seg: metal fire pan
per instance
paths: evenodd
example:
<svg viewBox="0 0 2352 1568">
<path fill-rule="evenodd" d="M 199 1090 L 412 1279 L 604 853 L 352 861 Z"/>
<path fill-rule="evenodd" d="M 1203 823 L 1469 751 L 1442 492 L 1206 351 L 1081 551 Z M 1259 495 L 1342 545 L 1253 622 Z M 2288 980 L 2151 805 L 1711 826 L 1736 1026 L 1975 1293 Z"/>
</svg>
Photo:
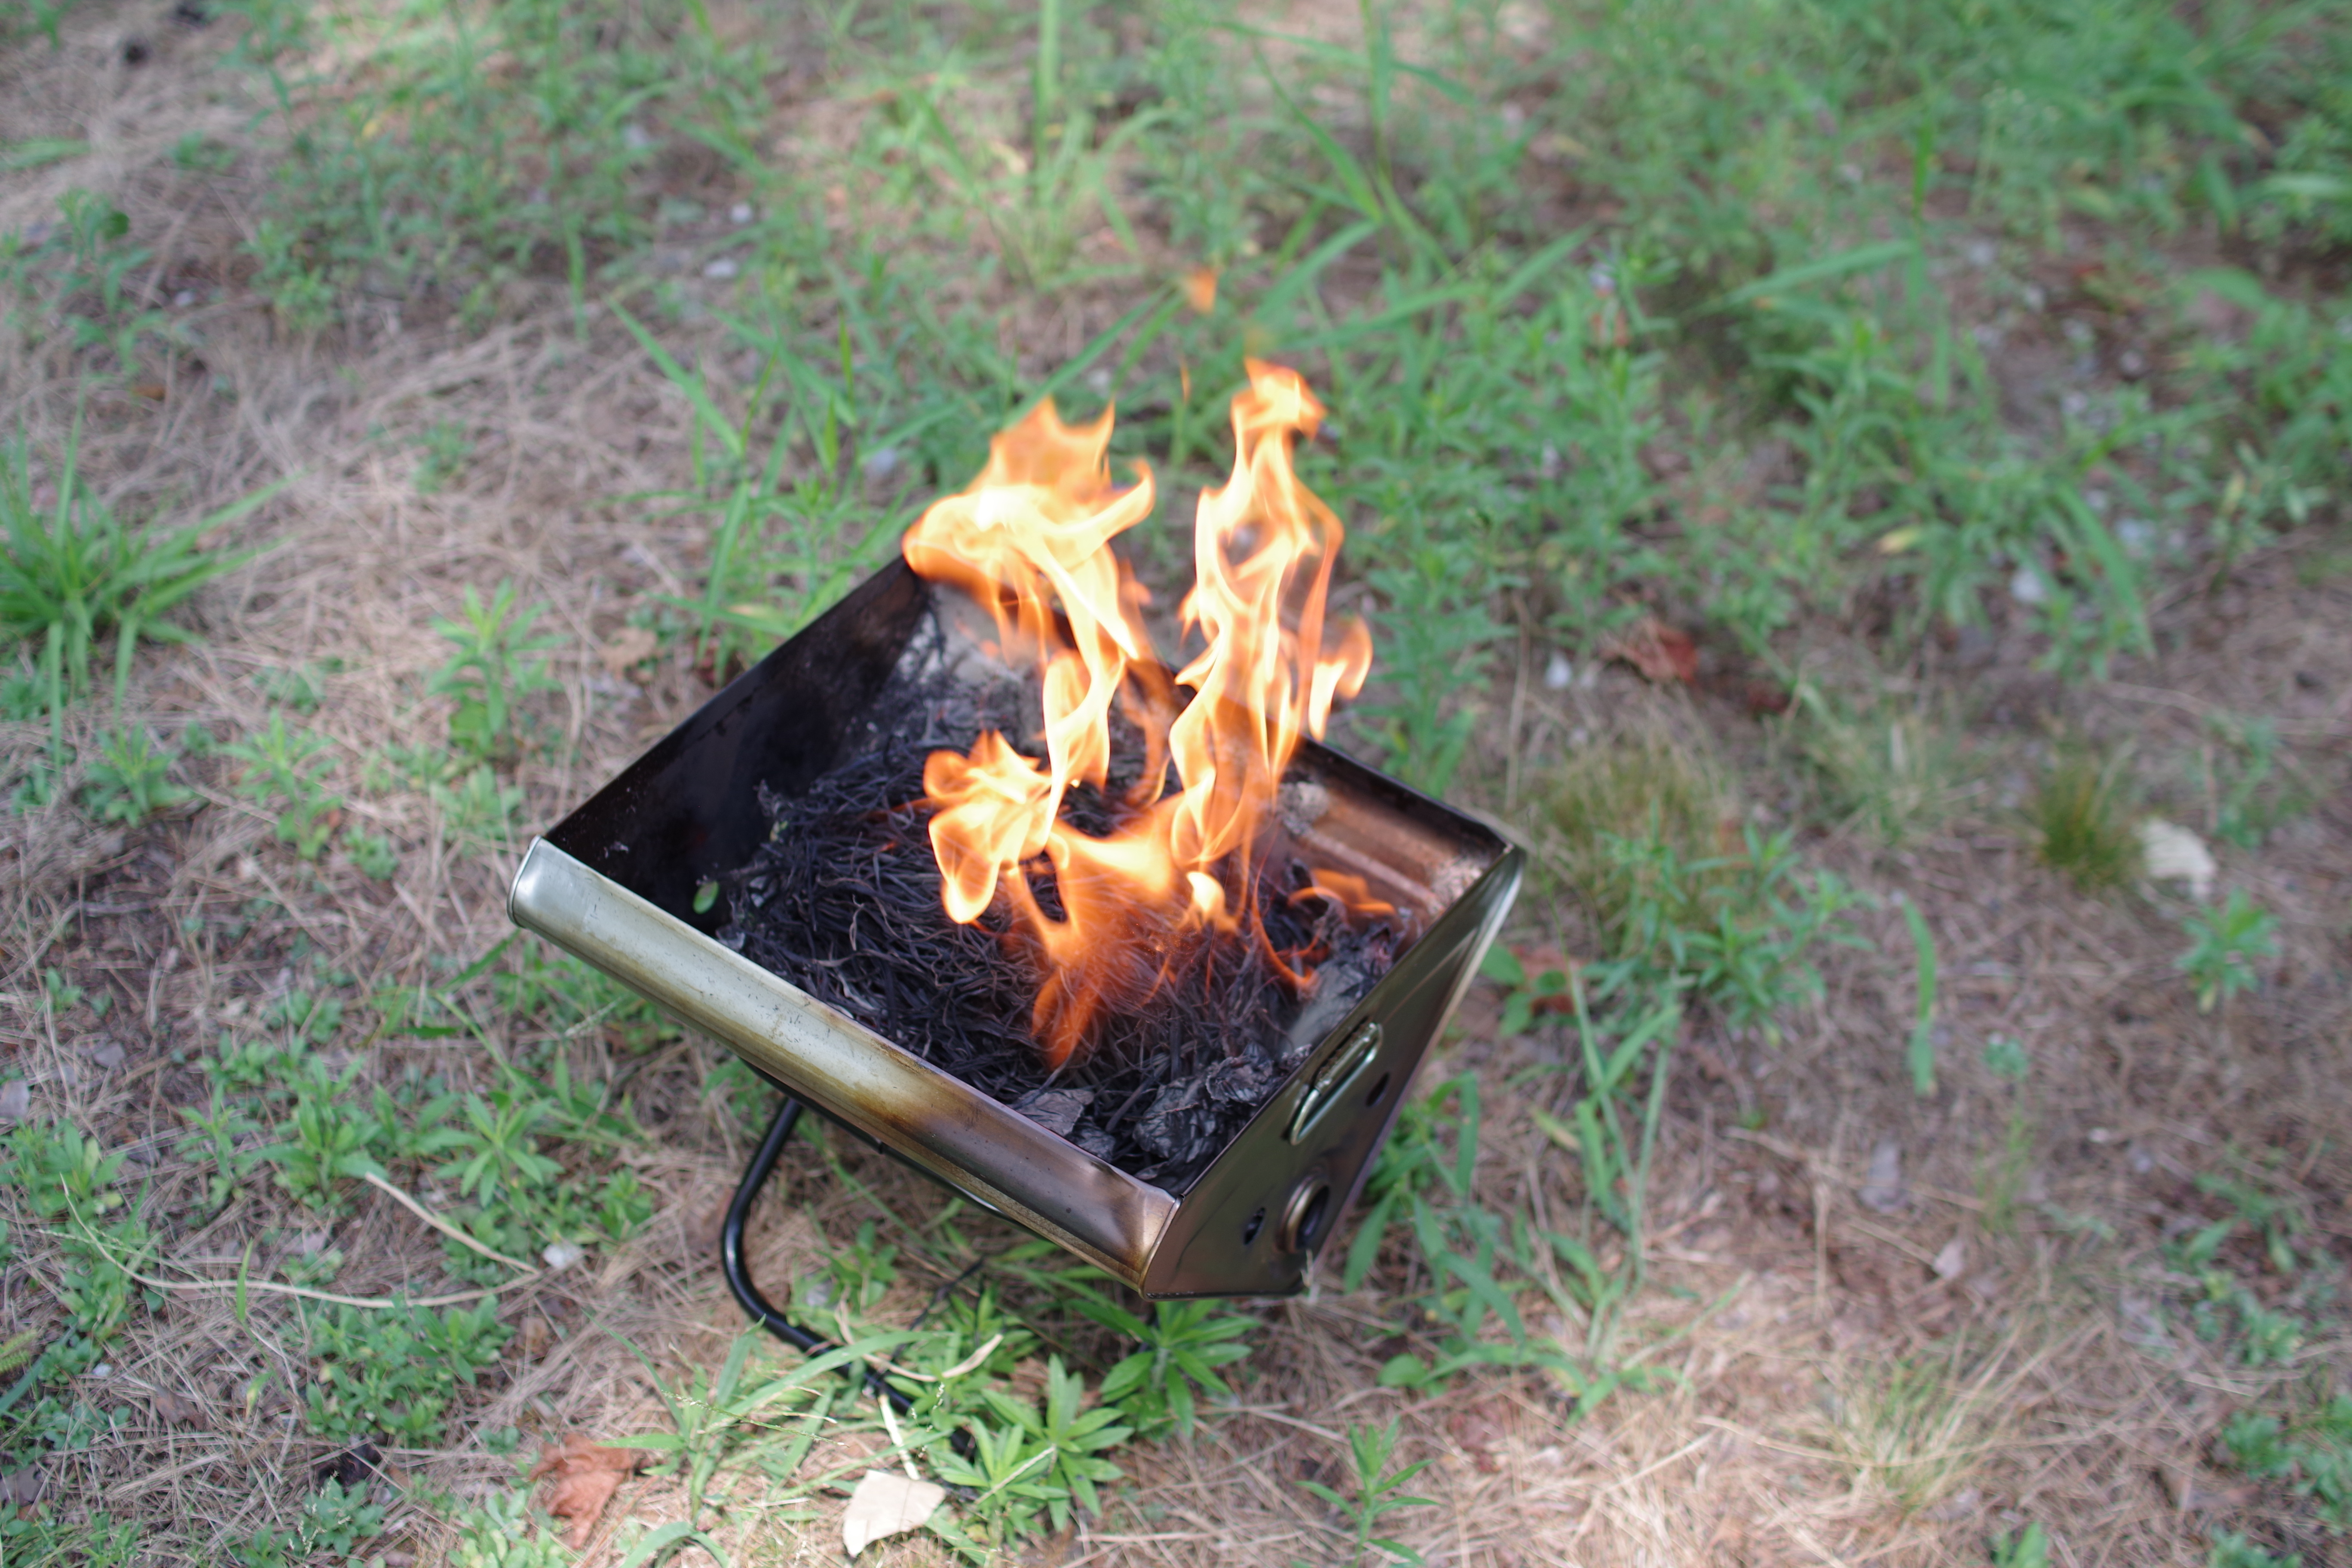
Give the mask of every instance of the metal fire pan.
<svg viewBox="0 0 2352 1568">
<path fill-rule="evenodd" d="M 895 561 L 737 679 L 530 848 L 509 890 L 509 916 L 738 1052 L 749 1064 L 846 1128 L 976 1202 L 1064 1246 L 1148 1297 L 1293 1292 L 1360 1183 L 1421 1060 L 1463 992 L 1517 890 L 1523 858 L 1489 828 L 1322 745 L 1303 745 L 1285 791 L 1289 830 L 1315 863 L 1354 873 L 1419 919 L 1422 933 L 1371 990 L 1339 1018 L 1302 1016 L 1307 1048 L 1286 1083 L 1181 1195 L 1135 1179 L 960 1081 L 716 941 L 725 910 L 693 909 L 698 888 L 747 862 L 769 829 L 758 789 L 795 795 L 878 731 L 872 708 L 941 590 Z"/>
</svg>

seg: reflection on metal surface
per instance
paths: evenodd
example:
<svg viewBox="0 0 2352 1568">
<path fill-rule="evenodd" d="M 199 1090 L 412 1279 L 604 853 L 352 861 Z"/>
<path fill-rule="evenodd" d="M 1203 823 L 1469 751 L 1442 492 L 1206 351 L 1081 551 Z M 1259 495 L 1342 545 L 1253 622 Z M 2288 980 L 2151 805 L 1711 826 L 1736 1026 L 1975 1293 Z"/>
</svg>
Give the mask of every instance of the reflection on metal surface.
<svg viewBox="0 0 2352 1568">
<path fill-rule="evenodd" d="M 1378 1053 L 1382 1038 L 1382 1026 L 1377 1019 L 1367 1019 L 1347 1037 L 1343 1043 L 1312 1071 L 1286 1134 L 1286 1141 L 1295 1145 L 1304 1142 L 1318 1118 L 1349 1087 Z"/>
</svg>

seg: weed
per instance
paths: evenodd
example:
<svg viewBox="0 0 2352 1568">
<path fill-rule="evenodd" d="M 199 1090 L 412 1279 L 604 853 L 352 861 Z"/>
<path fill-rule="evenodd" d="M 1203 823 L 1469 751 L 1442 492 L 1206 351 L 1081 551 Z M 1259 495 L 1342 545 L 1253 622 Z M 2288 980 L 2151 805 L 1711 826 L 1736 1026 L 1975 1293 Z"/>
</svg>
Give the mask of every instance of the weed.
<svg viewBox="0 0 2352 1568">
<path fill-rule="evenodd" d="M 442 1414 L 460 1385 L 470 1385 L 482 1369 L 491 1364 L 512 1331 L 498 1321 L 497 1302 L 487 1300 L 477 1306 L 433 1311 L 417 1308 L 362 1309 L 341 1305 L 314 1309 L 305 1302 L 302 1316 L 316 1374 L 304 1393 L 304 1424 L 314 1435 L 338 1443 L 383 1436 L 422 1447 L 438 1446 L 442 1438 Z"/>
<path fill-rule="evenodd" d="M 459 477 L 474 457 L 475 442 L 467 427 L 457 421 L 445 420 L 433 423 L 413 443 L 419 456 L 410 481 L 419 495 L 436 494 Z"/>
<path fill-rule="evenodd" d="M 316 859 L 332 835 L 343 804 L 342 796 L 330 793 L 323 781 L 335 766 L 327 737 L 313 732 L 289 731 L 282 712 L 272 711 L 267 731 L 219 748 L 222 755 L 248 764 L 236 787 L 240 795 L 265 806 L 277 806 L 276 837 L 305 859 Z"/>
<path fill-rule="evenodd" d="M 397 870 L 399 860 L 397 848 L 388 836 L 347 831 L 344 837 L 344 848 L 353 867 L 365 876 L 378 881 L 389 881 Z"/>
<path fill-rule="evenodd" d="M 2200 1012 L 2208 1013 L 2239 991 L 2258 988 L 2262 979 L 2256 968 L 2258 961 L 2275 956 L 2276 918 L 2252 903 L 2241 889 L 2232 889 L 2220 910 L 2198 910 L 2184 919 L 2182 928 L 2193 943 L 2174 963 L 2188 978 L 2196 994 Z"/>
<path fill-rule="evenodd" d="M 1633 891 L 1617 873 L 1608 845 L 1613 840 L 1645 837 L 1672 846 L 1685 859 L 1697 860 L 1719 850 L 1724 841 L 1724 824 L 1735 815 L 1727 787 L 1711 760 L 1658 733 L 1649 732 L 1614 742 L 1584 747 L 1572 753 L 1551 784 L 1547 801 L 1548 816 L 1558 835 L 1547 856 L 1562 883 L 1588 902 L 1596 925 L 1607 931 L 1622 923 Z"/>
<path fill-rule="evenodd" d="M 2273 1554 L 2236 1532 L 2221 1530 L 2212 1538 L 2206 1568 L 2302 1568 L 2303 1559 L 2300 1553 L 2290 1553 L 2283 1557 Z"/>
<path fill-rule="evenodd" d="M 761 52 L 722 46 L 698 7 L 667 0 L 643 6 L 566 5 L 545 0 L 497 0 L 453 27 L 439 11 L 315 10 L 283 0 L 245 0 L 250 25 L 238 52 L 267 77 L 286 120 L 302 121 L 263 202 L 249 247 L 261 262 L 257 285 L 298 330 L 322 328 L 355 289 L 430 290 L 478 326 L 509 281 L 541 270 L 569 278 L 577 303 L 594 264 L 629 252 L 649 234 L 652 202 L 645 185 L 664 137 L 705 138 L 748 159 L 749 108 L 763 69 Z M 330 95 L 284 73 L 280 64 L 321 47 L 351 50 L 390 66 Z"/>
<path fill-rule="evenodd" d="M 133 276 L 152 267 L 152 252 L 129 242 L 130 219 L 111 202 L 89 191 L 74 188 L 58 198 L 59 219 L 43 241 L 28 245 L 15 236 L 0 241 L 0 281 L 10 283 L 25 309 L 15 320 L 37 342 L 58 324 L 69 327 L 76 348 L 110 350 L 117 374 L 127 374 L 135 364 L 139 340 L 150 334 L 169 335 L 172 328 L 164 311 L 139 307 Z"/>
<path fill-rule="evenodd" d="M 2049 1547 L 2046 1532 L 2039 1522 L 2032 1522 L 2014 1536 L 2005 1532 L 1990 1540 L 1986 1545 L 1993 1568 L 2050 1568 Z"/>
<path fill-rule="evenodd" d="M 492 1490 L 457 1511 L 454 1523 L 457 1533 L 449 1556 L 451 1568 L 567 1568 L 575 1559 L 543 1512 L 533 1509 L 528 1490 Z"/>
<path fill-rule="evenodd" d="M 1081 1301 L 1080 1311 L 1140 1342 L 1141 1348 L 1116 1363 L 1104 1377 L 1098 1391 L 1103 1401 L 1118 1406 L 1139 1435 L 1148 1439 L 1171 1427 L 1189 1442 L 1194 1430 L 1198 1394 L 1229 1401 L 1233 1394 L 1217 1369 L 1245 1358 L 1252 1352 L 1244 1339 L 1258 1326 L 1250 1319 L 1218 1312 L 1213 1302 L 1159 1303 L 1149 1325 L 1119 1308 Z"/>
<path fill-rule="evenodd" d="M 1375 1534 L 1385 1516 L 1407 1509 L 1435 1506 L 1433 1500 L 1401 1493 L 1401 1489 L 1430 1463 L 1426 1459 L 1392 1469 L 1391 1461 L 1400 1437 L 1400 1422 L 1392 1420 L 1384 1429 L 1353 1425 L 1349 1429 L 1349 1455 L 1354 1473 L 1353 1495 L 1343 1494 L 1318 1481 L 1303 1480 L 1299 1485 L 1348 1519 L 1349 1529 L 1341 1533 L 1350 1541 L 1349 1565 L 1360 1568 L 1372 1552 L 1383 1554 L 1381 1560 L 1416 1564 L 1423 1563 L 1422 1555 L 1390 1537 Z"/>
<path fill-rule="evenodd" d="M 2315 799 L 2297 778 L 2277 781 L 2279 744 L 2275 722 L 2260 717 L 2240 721 L 2220 715 L 2208 720 L 2209 742 L 2201 753 L 2215 836 L 2247 850 L 2259 850 L 2271 831 L 2310 807 Z"/>
<path fill-rule="evenodd" d="M 331 1477 L 304 1504 L 303 1543 L 310 1552 L 352 1559 L 360 1542 L 373 1539 L 383 1532 L 386 1512 L 384 1507 L 368 1500 L 368 1489 L 364 1482 L 348 1489 Z"/>
<path fill-rule="evenodd" d="M 2086 748 L 2065 744 L 2042 777 L 2028 808 L 2030 821 L 2039 836 L 2038 853 L 2043 862 L 2071 878 L 2077 887 L 2088 891 L 2120 886 L 2136 878 L 2141 867 L 2141 850 L 2132 818 L 2137 802 L 2122 751 L 2102 757 Z"/>
<path fill-rule="evenodd" d="M 2008 1086 L 2011 1100 L 2000 1146 L 1988 1161 L 1979 1180 L 1985 1227 L 1995 1234 L 2004 1234 L 2013 1222 L 2014 1206 L 2030 1173 L 2033 1126 L 2025 1096 L 2025 1085 L 2031 1071 L 2031 1058 L 2024 1047 L 2013 1038 L 1997 1035 L 1987 1040 L 1982 1056 L 1987 1069 L 1997 1080 Z"/>
<path fill-rule="evenodd" d="M 1853 945 L 1860 940 L 1842 926 L 1841 916 L 1858 900 L 1832 872 L 1815 871 L 1809 881 L 1801 875 L 1791 830 L 1767 837 L 1752 826 L 1742 828 L 1743 853 L 1689 860 L 1654 830 L 1637 838 L 1603 837 L 1601 846 L 1622 905 L 1614 928 L 1606 933 L 1616 955 L 1592 966 L 1597 995 L 1645 994 L 1658 987 L 1686 986 L 1716 1007 L 1733 1029 L 1758 1027 L 1777 1036 L 1779 1014 L 1822 993 L 1821 976 L 1808 955 L 1817 941 Z"/>
<path fill-rule="evenodd" d="M 341 673 L 346 666 L 341 658 L 331 658 L 289 668 L 262 670 L 255 676 L 255 684 L 265 699 L 306 716 L 314 712 L 326 699 L 325 678 Z"/>
<path fill-rule="evenodd" d="M 440 814 L 448 835 L 460 843 L 499 848 L 509 843 L 515 816 L 522 806 L 525 793 L 520 785 L 501 784 L 489 764 L 484 763 L 461 774 L 455 784 L 428 783 L 427 797 Z"/>
<path fill-rule="evenodd" d="M 1956 1337 L 1937 1353 L 1896 1359 L 1865 1370 L 1841 1386 L 1829 1402 L 1834 1445 L 1863 1480 L 1896 1501 L 1906 1513 L 1927 1508 L 1958 1489 L 1966 1479 L 1967 1462 L 1953 1456 L 1976 1431 L 1982 1411 L 1981 1368 L 1974 1380 L 1966 1375 L 1967 1342 Z"/>
<path fill-rule="evenodd" d="M 193 793 L 167 782 L 177 756 L 157 746 L 152 734 L 143 728 L 125 727 L 103 732 L 99 741 L 99 759 L 85 768 L 81 805 L 98 821 L 137 826 L 157 813 L 189 800 Z"/>
<path fill-rule="evenodd" d="M 1897 894 L 1915 952 L 1915 1017 L 1906 1053 L 1916 1098 L 1929 1098 L 1936 1092 L 1936 1055 L 1935 1023 L 1938 972 L 1937 950 L 1925 918 L 1915 902 Z"/>
<path fill-rule="evenodd" d="M 1354 711 L 1358 722 L 1381 739 L 1391 771 L 1419 789 L 1440 795 L 1451 784 L 1478 720 L 1478 708 L 1465 697 L 1469 689 L 1485 684 L 1486 652 L 1504 633 L 1475 598 L 1465 604 L 1465 584 L 1480 582 L 1477 544 L 1470 539 L 1423 539 L 1391 554 L 1394 564 L 1374 566 L 1366 575 L 1388 605 L 1379 617 L 1382 647 L 1378 686 Z"/>
<path fill-rule="evenodd" d="M 435 618 L 432 628 L 457 650 L 428 682 L 427 692 L 457 700 L 449 722 L 450 742 L 463 755 L 477 763 L 509 763 L 521 753 L 525 717 L 520 705 L 534 693 L 560 689 L 543 656 L 562 642 L 558 636 L 531 633 L 542 607 L 519 605 L 513 583 L 502 580 L 486 605 L 472 584 L 464 585 L 462 619 Z"/>
<path fill-rule="evenodd" d="M 1481 963 L 1480 974 L 1505 988 L 1504 1006 L 1496 1025 L 1497 1034 L 1507 1037 L 1527 1033 L 1539 1012 L 1556 1012 L 1567 999 L 1571 977 L 1570 968 L 1544 968 L 1531 973 L 1517 953 L 1499 942 L 1490 946 Z"/>
<path fill-rule="evenodd" d="M 1830 812 L 1846 825 L 1862 827 L 1890 847 L 1900 846 L 1937 826 L 1949 816 L 1962 793 L 1955 781 L 1961 745 L 1954 732 L 1916 712 L 1880 716 L 1848 716 L 1809 684 L 1798 689 L 1806 721 L 1798 731 L 1804 755 L 1821 777 Z"/>
<path fill-rule="evenodd" d="M 1544 1369 L 1589 1413 L 1618 1389 L 1647 1387 L 1651 1375 L 1614 1344 L 1619 1309 L 1641 1283 L 1639 1246 L 1629 1249 L 1624 1266 L 1612 1270 L 1596 1260 L 1589 1224 L 1584 1240 L 1486 1210 L 1471 1194 L 1483 1112 L 1476 1080 L 1466 1075 L 1439 1085 L 1427 1099 L 1407 1104 L 1366 1182 L 1366 1213 L 1346 1260 L 1343 1280 L 1354 1289 L 1369 1273 L 1392 1220 L 1406 1220 L 1429 1279 L 1419 1307 L 1443 1331 L 1433 1363 L 1408 1351 L 1392 1357 L 1379 1374 L 1385 1387 L 1434 1387 L 1475 1366 L 1522 1366 Z M 1668 1064 L 1660 1037 L 1680 1014 L 1670 1003 L 1603 1056 L 1572 979 L 1589 1090 L 1575 1114 L 1589 1141 L 1549 1115 L 1538 1117 L 1549 1134 L 1585 1160 L 1588 1223 L 1596 1214 L 1631 1237 L 1642 1235 L 1648 1171 Z M 1585 1324 L 1583 1354 L 1528 1331 L 1516 1298 L 1528 1289 L 1541 1291 L 1564 1320 Z M 1630 1142 L 1618 1098 L 1646 1055 L 1651 1069 L 1647 1098 Z"/>
<path fill-rule="evenodd" d="M 2310 1415 L 2288 1425 L 2271 1415 L 2244 1410 L 2222 1428 L 2218 1447 L 2238 1468 L 2258 1479 L 2286 1484 L 2299 1497 L 2312 1502 L 2316 1518 L 2334 1534 L 2352 1531 L 2352 1397 L 2338 1394 Z"/>
<path fill-rule="evenodd" d="M 177 530 L 131 529 L 92 492 L 79 472 L 78 428 L 47 481 L 55 500 L 37 502 L 31 447 L 20 433 L 0 448 L 0 636 L 38 640 L 37 678 L 43 703 L 56 725 L 66 700 L 88 689 L 96 643 L 108 631 L 115 637 L 115 697 L 119 706 L 127 689 L 133 654 L 140 640 L 185 642 L 193 635 L 165 619 L 202 586 L 250 558 L 249 552 L 208 552 L 200 542 L 210 532 L 262 504 L 288 481 L 280 481 Z"/>
<path fill-rule="evenodd" d="M 857 488 L 845 480 L 846 437 L 859 421 L 860 393 L 846 330 L 839 339 L 837 372 L 800 352 L 789 325 L 730 322 L 761 357 L 762 367 L 740 421 L 722 416 L 705 372 L 686 370 L 635 318 L 623 313 L 624 323 L 692 408 L 693 489 L 647 498 L 672 502 L 679 511 L 714 513 L 702 596 L 669 602 L 692 617 L 698 659 L 717 680 L 792 633 L 870 568 L 897 538 L 888 527 L 858 527 L 866 510 Z M 751 434 L 778 394 L 787 405 L 764 457 L 754 459 Z M 785 468 L 804 441 L 812 470 L 787 485 Z M 877 432 L 877 448 L 896 455 L 891 438 Z"/>
</svg>

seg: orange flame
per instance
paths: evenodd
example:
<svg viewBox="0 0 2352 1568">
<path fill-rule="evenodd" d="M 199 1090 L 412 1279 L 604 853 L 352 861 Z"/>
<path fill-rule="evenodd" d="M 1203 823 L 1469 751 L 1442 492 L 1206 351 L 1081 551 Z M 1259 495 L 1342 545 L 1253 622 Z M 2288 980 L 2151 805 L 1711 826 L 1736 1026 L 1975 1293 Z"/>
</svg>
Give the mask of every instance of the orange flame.
<svg viewBox="0 0 2352 1568">
<path fill-rule="evenodd" d="M 1205 646 L 1174 679 L 1194 694 L 1180 712 L 1137 612 L 1146 595 L 1109 549 L 1110 540 L 1150 513 L 1155 494 L 1148 470 L 1128 489 L 1115 486 L 1106 459 L 1112 414 L 1079 427 L 1064 425 L 1049 402 L 992 440 L 989 463 L 969 489 L 933 504 L 905 537 L 904 556 L 919 574 L 961 587 L 994 614 L 1007 657 L 1034 655 L 1043 681 L 1043 766 L 992 731 L 967 754 L 933 752 L 923 774 L 945 907 L 952 919 L 970 923 L 1003 897 L 1036 948 L 1045 968 L 1032 1022 L 1052 1068 L 1070 1060 L 1101 1007 L 1140 1004 L 1166 976 L 1180 936 L 1194 931 L 1241 931 L 1280 964 L 1257 920 L 1255 889 L 1260 835 L 1300 736 L 1322 734 L 1334 700 L 1355 695 L 1370 668 L 1370 634 L 1352 621 L 1327 653 L 1323 609 L 1343 527 L 1297 477 L 1290 458 L 1294 439 L 1314 434 L 1324 410 L 1294 371 L 1250 361 L 1248 386 L 1231 404 L 1237 455 L 1230 481 L 1200 498 L 1194 536 L 1196 583 L 1180 608 Z M 1145 736 L 1146 756 L 1127 820 L 1108 837 L 1096 838 L 1060 821 L 1062 801 L 1073 783 L 1107 784 L 1115 701 Z M 1050 915 L 1029 881 L 1042 856 L 1063 912 Z M 1170 759 L 1182 787 L 1165 794 Z"/>
</svg>

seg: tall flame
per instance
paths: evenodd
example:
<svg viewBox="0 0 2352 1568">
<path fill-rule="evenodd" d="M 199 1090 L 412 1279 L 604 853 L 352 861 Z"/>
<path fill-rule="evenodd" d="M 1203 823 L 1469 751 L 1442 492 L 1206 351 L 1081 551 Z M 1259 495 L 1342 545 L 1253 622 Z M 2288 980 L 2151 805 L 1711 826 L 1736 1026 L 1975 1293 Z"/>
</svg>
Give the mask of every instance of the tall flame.
<svg viewBox="0 0 2352 1568">
<path fill-rule="evenodd" d="M 1229 482 L 1200 497 L 1194 534 L 1195 584 L 1180 610 L 1204 647 L 1174 679 L 1194 694 L 1181 709 L 1154 658 L 1138 610 L 1147 597 L 1110 549 L 1110 540 L 1150 513 L 1155 493 L 1148 469 L 1127 489 L 1114 485 L 1106 457 L 1113 416 L 1071 427 L 1048 403 L 992 439 L 989 462 L 969 489 L 934 503 L 905 537 L 904 555 L 917 574 L 962 588 L 994 614 L 1007 658 L 1024 650 L 1038 662 L 1044 701 L 1043 766 L 992 731 L 982 734 L 968 755 L 941 750 L 929 757 L 923 776 L 946 912 L 970 923 L 1003 897 L 1036 948 L 1045 968 L 1032 1024 L 1052 1068 L 1070 1060 L 1103 1005 L 1137 1005 L 1165 978 L 1181 936 L 1195 931 L 1240 931 L 1280 964 L 1258 921 L 1255 890 L 1260 836 L 1300 736 L 1322 734 L 1334 700 L 1358 691 L 1370 665 L 1370 634 L 1353 620 L 1326 652 L 1325 602 L 1343 530 L 1337 517 L 1297 479 L 1290 457 L 1294 439 L 1313 435 L 1325 411 L 1294 371 L 1253 361 L 1231 409 L 1237 455 Z M 1108 784 L 1114 703 L 1144 735 L 1144 765 L 1123 824 L 1095 838 L 1059 819 L 1072 784 Z M 1063 911 L 1057 920 L 1038 900 L 1028 869 L 1043 857 Z M 1170 760 L 1181 787 L 1166 793 Z"/>
</svg>

